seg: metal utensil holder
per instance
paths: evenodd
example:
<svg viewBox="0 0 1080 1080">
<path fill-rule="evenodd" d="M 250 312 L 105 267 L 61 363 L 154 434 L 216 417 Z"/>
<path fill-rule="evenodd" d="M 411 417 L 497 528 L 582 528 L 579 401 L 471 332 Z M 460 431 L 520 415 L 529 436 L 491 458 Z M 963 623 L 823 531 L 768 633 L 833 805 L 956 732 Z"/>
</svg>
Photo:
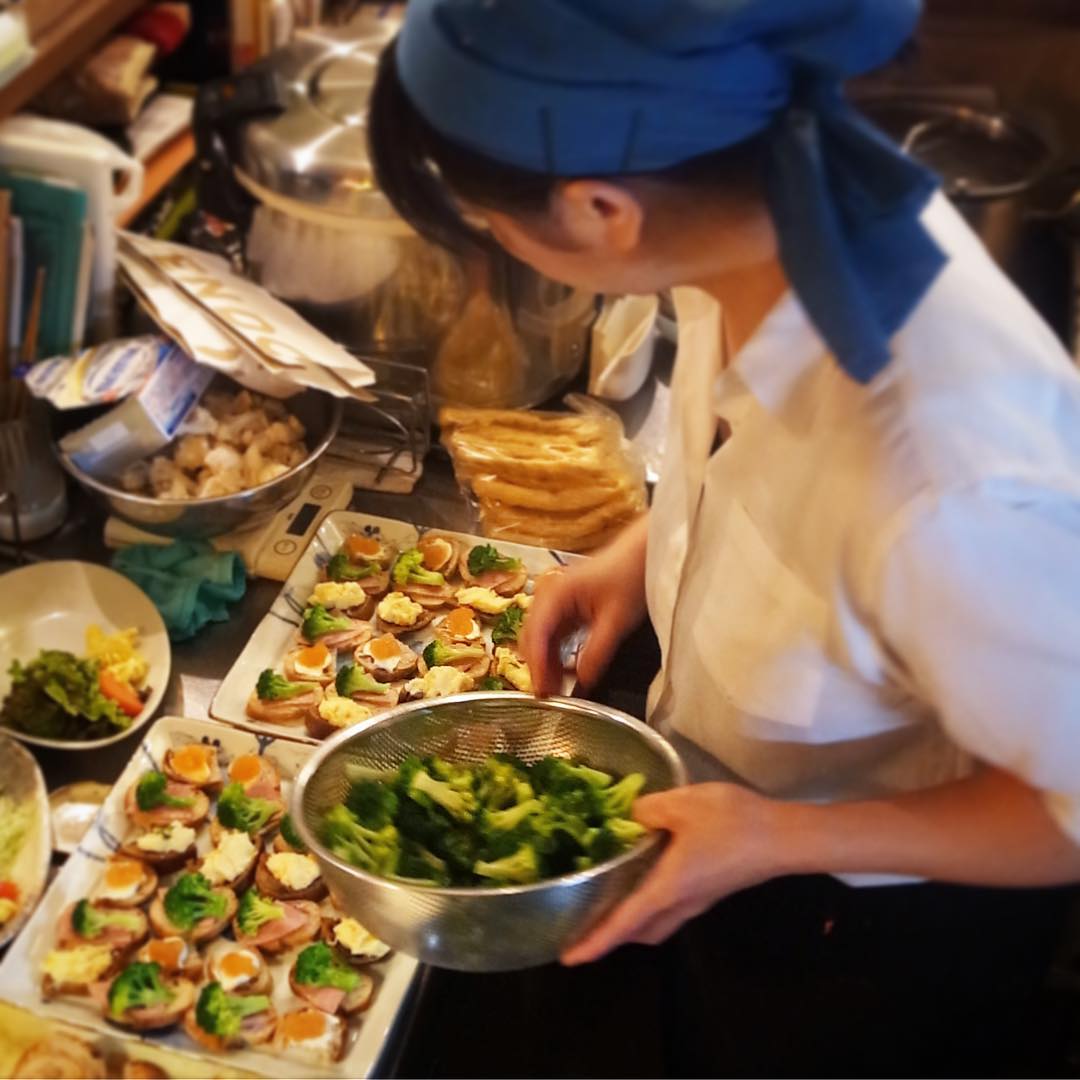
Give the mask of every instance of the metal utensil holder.
<svg viewBox="0 0 1080 1080">
<path fill-rule="evenodd" d="M 410 363 L 365 355 L 360 357 L 376 374 L 376 382 L 370 389 L 372 401 L 351 400 L 347 403 L 340 432 L 328 451 L 331 456 L 374 468 L 376 488 L 392 471 L 407 477 L 417 477 L 431 445 L 432 412 L 428 373 L 424 367 Z"/>
</svg>

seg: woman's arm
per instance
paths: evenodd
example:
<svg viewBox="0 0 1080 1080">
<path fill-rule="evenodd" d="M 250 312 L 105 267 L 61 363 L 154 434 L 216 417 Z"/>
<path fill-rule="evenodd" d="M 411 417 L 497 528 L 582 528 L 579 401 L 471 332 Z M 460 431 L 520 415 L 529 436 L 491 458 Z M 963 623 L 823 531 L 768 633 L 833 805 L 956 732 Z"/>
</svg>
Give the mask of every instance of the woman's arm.
<svg viewBox="0 0 1080 1080">
<path fill-rule="evenodd" d="M 687 921 L 730 893 L 781 875 L 812 873 L 892 873 L 972 885 L 999 886 L 1048 886 L 1080 881 L 1080 848 L 1063 833 L 1047 811 L 1042 795 L 1005 772 L 989 768 L 968 779 L 889 799 L 821 805 L 782 803 L 730 784 L 701 784 L 639 799 L 634 814 L 646 826 L 668 830 L 672 837 L 662 857 L 640 887 L 597 928 L 563 956 L 566 964 L 592 961 L 624 942 L 659 943 Z"/>
</svg>

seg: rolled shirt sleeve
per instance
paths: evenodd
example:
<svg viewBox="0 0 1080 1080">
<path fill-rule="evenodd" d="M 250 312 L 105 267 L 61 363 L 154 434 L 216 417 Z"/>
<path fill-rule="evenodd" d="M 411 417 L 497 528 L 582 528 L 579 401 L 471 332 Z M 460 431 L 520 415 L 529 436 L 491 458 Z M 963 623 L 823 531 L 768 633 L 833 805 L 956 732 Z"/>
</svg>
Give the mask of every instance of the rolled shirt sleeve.
<svg viewBox="0 0 1080 1080">
<path fill-rule="evenodd" d="M 883 557 L 879 612 L 882 635 L 917 694 L 933 708 L 947 734 L 974 757 L 1008 771 L 1044 793 L 1047 807 L 1058 825 L 1080 845 L 1080 494 L 1001 482 L 942 497 L 912 516 Z"/>
</svg>

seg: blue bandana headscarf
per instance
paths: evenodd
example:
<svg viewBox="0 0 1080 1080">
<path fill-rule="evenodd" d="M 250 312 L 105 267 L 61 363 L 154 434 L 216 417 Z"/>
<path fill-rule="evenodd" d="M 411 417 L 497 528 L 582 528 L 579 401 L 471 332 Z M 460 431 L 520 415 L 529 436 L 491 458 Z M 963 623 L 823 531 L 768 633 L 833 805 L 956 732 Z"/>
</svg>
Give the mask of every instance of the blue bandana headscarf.
<svg viewBox="0 0 1080 1080">
<path fill-rule="evenodd" d="M 920 0 L 410 0 L 398 45 L 398 64 L 405 90 L 419 111 L 443 135 L 500 162 L 552 176 L 608 176 L 657 171 L 767 131 L 766 193 L 786 274 L 812 320 L 842 367 L 855 379 L 866 383 L 888 363 L 892 338 L 946 261 L 918 219 L 936 184 L 933 176 L 906 156 L 843 101 L 839 84 L 888 60 L 911 34 L 920 12 Z"/>
</svg>

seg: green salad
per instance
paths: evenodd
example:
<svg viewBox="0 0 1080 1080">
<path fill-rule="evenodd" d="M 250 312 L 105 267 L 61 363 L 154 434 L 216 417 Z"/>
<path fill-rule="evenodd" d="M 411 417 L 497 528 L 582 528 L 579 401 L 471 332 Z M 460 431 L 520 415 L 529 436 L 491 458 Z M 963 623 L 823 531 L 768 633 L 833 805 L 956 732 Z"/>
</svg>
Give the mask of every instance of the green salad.
<svg viewBox="0 0 1080 1080">
<path fill-rule="evenodd" d="M 9 670 L 13 685 L 0 710 L 0 724 L 18 731 L 41 737 L 68 740 L 88 740 L 106 737 L 130 726 L 131 718 L 117 702 L 105 696 L 101 690 L 99 661 L 77 657 L 70 652 L 46 649 L 41 651 L 36 659 L 25 665 L 15 660 Z"/>
<path fill-rule="evenodd" d="M 617 780 L 608 773 L 552 756 L 529 765 L 509 755 L 493 755 L 477 766 L 454 764 L 437 757 L 409 757 L 395 772 L 381 773 L 347 765 L 351 786 L 343 803 L 328 811 L 321 822 L 320 838 L 335 856 L 371 873 L 433 885 L 497 886 L 528 883 L 590 868 L 631 848 L 647 831 L 631 818 L 632 806 L 646 779 L 637 772 Z"/>
</svg>

